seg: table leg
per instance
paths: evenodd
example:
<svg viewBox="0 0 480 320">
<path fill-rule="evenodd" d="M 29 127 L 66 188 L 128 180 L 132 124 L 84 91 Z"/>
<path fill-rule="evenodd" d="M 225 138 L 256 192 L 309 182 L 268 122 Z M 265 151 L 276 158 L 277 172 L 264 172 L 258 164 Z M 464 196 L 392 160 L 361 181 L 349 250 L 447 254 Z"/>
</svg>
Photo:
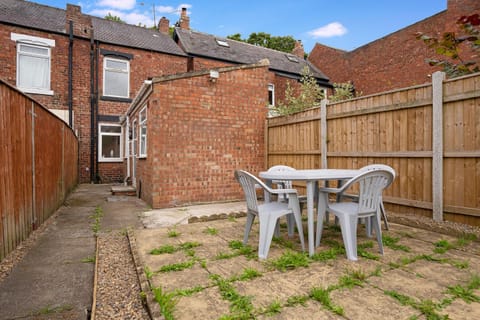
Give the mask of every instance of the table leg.
<svg viewBox="0 0 480 320">
<path fill-rule="evenodd" d="M 314 232 L 314 209 L 315 181 L 307 181 L 306 185 L 307 193 L 307 211 L 308 233 L 308 239 L 309 255 L 311 256 L 313 255 L 315 251 L 314 242 L 315 237 Z"/>
</svg>

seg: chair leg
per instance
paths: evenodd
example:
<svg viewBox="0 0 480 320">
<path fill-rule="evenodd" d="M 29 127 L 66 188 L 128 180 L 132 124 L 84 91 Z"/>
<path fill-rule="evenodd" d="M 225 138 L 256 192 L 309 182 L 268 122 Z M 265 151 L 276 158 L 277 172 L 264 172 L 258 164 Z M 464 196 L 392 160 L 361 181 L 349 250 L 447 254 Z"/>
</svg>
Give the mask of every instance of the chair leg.
<svg viewBox="0 0 480 320">
<path fill-rule="evenodd" d="M 249 234 L 251 230 L 253 223 L 255 219 L 255 215 L 250 213 L 247 213 L 247 220 L 246 222 L 244 235 L 243 244 L 246 245 L 248 241 Z"/>
<path fill-rule="evenodd" d="M 357 235 L 358 215 L 341 215 L 339 218 L 342 235 L 347 257 L 349 260 L 356 261 L 358 260 L 357 255 Z"/>
<path fill-rule="evenodd" d="M 389 226 L 386 214 L 385 208 L 382 199 L 380 202 L 380 206 L 381 214 L 383 218 L 386 231 L 387 230 L 389 230 Z"/>
<path fill-rule="evenodd" d="M 288 236 L 291 237 L 293 237 L 294 233 L 295 223 L 295 218 L 293 214 L 289 214 L 286 216 L 287 224 Z"/>
<path fill-rule="evenodd" d="M 305 246 L 303 229 L 302 220 L 301 211 L 296 211 L 300 209 L 298 208 L 296 209 L 294 209 L 294 213 L 293 215 L 289 215 L 286 217 L 291 216 L 293 216 L 298 232 L 301 244 L 302 250 L 303 251 L 305 251 Z"/>
<path fill-rule="evenodd" d="M 259 242 L 258 255 L 259 259 L 267 259 L 268 254 L 273 236 L 276 226 L 278 219 L 278 217 L 267 214 L 265 215 L 259 215 L 259 229 L 260 227 L 259 236 Z"/>
<path fill-rule="evenodd" d="M 379 246 L 379 251 L 382 256 L 384 252 L 383 248 L 383 244 L 381 227 L 380 214 L 379 216 L 378 213 L 376 217 L 371 217 L 372 224 L 376 234 L 377 242 Z"/>
</svg>

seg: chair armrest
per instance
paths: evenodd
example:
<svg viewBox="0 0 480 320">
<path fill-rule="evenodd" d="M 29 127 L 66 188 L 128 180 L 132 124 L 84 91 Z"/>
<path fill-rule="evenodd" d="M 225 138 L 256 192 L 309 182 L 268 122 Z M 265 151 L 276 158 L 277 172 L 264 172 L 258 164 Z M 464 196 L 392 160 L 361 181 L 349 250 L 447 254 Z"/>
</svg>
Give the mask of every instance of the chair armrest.
<svg viewBox="0 0 480 320">
<path fill-rule="evenodd" d="M 319 189 L 319 192 L 330 193 L 339 193 L 343 192 L 344 189 L 342 188 L 335 188 L 323 187 Z"/>
</svg>

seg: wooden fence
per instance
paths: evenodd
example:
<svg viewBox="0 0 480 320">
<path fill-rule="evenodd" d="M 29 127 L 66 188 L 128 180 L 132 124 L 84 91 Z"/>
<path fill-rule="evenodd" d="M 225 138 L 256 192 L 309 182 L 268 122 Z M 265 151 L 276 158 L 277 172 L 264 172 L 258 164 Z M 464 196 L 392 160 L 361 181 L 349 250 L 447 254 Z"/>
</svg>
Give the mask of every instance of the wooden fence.
<svg viewBox="0 0 480 320">
<path fill-rule="evenodd" d="M 290 116 L 272 118 L 267 121 L 266 144 L 267 148 L 266 167 L 278 164 L 284 164 L 299 168 L 359 168 L 370 163 L 383 163 L 392 166 L 397 172 L 397 179 L 385 192 L 384 200 L 388 210 L 402 214 L 406 213 L 431 217 L 437 221 L 446 220 L 480 226 L 480 73 L 445 81 L 443 72 L 436 72 L 432 78 L 432 83 L 363 97 L 338 103 L 327 104 Z"/>
<path fill-rule="evenodd" d="M 67 195 L 78 184 L 78 140 L 73 131 L 62 121 L 38 103 L 6 83 L 0 80 L 0 261 L 20 243 L 28 237 L 30 233 L 43 223 L 60 206 Z"/>
</svg>

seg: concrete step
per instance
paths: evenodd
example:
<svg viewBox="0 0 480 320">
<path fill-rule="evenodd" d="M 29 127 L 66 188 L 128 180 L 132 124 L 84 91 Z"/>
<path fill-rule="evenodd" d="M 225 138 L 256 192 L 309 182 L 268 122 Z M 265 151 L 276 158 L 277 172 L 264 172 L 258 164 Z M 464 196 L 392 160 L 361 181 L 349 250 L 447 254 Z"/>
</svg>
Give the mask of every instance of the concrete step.
<svg viewBox="0 0 480 320">
<path fill-rule="evenodd" d="M 136 196 L 136 188 L 132 186 L 117 185 L 111 187 L 111 191 L 112 195 L 119 196 Z"/>
</svg>

